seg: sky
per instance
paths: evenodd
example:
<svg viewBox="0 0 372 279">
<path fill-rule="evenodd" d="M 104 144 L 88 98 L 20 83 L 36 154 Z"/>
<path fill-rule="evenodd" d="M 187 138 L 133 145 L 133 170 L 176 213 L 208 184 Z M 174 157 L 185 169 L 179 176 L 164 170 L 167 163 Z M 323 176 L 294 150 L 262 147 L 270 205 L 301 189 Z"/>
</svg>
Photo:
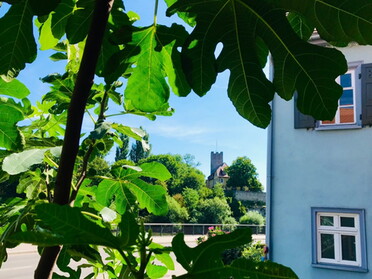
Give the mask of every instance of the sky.
<svg viewBox="0 0 372 279">
<path fill-rule="evenodd" d="M 142 117 L 129 115 L 109 118 L 108 121 L 115 122 L 134 127 L 143 127 L 149 134 L 152 154 L 190 154 L 195 156 L 195 161 L 201 164 L 198 167 L 207 177 L 210 173 L 210 153 L 214 151 L 223 152 L 223 161 L 229 165 L 238 157 L 245 156 L 251 159 L 252 163 L 256 166 L 260 181 L 266 187 L 266 164 L 267 130 L 255 127 L 237 113 L 227 95 L 227 87 L 229 72 L 226 71 L 220 75 L 209 93 L 201 98 L 192 92 L 186 97 L 178 97 L 172 93 L 169 102 L 171 107 L 175 109 L 174 115 L 170 117 L 158 117 L 154 122 Z M 52 52 L 39 53 L 36 63 L 27 65 L 26 69 L 19 75 L 19 79 L 27 85 L 32 92 L 30 98 L 34 102 L 48 92 L 48 85 L 41 83 L 38 79 L 54 72 L 63 72 L 63 64 L 49 62 L 47 58 Z M 143 26 L 153 24 L 154 1 L 139 0 L 127 2 L 126 11 L 133 10 L 142 16 L 138 24 Z M 170 25 L 176 19 L 174 15 L 171 19 L 165 17 L 166 6 L 159 0 L 158 24 Z M 94 126 L 86 116 L 84 123 L 83 131 L 90 131 Z M 105 159 L 114 162 L 114 151 Z"/>
</svg>

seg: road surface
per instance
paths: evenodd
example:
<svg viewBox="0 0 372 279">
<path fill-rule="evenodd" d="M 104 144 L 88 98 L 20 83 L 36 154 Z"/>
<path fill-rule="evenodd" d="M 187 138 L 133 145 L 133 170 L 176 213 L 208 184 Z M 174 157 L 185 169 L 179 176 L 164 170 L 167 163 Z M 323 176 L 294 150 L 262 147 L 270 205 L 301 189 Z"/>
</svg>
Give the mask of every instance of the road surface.
<svg viewBox="0 0 372 279">
<path fill-rule="evenodd" d="M 0 270 L 0 279 L 32 279 L 33 277 L 34 270 L 39 260 L 39 256 L 37 252 L 36 247 L 28 244 L 22 244 L 15 248 L 8 251 L 8 260 L 4 263 Z M 182 266 L 178 264 L 173 253 L 170 253 L 173 259 L 175 264 L 175 270 L 168 272 L 164 278 L 170 278 L 174 275 L 180 275 L 186 273 Z M 158 243 L 164 246 L 170 246 L 171 241 L 174 236 L 155 236 L 153 240 L 156 243 Z M 196 246 L 196 239 L 199 235 L 185 235 L 185 242 L 191 247 Z M 254 236 L 254 240 L 264 242 L 265 240 L 264 236 Z M 82 273 L 88 276 L 89 272 L 86 271 Z M 62 275 L 63 273 L 58 272 Z"/>
</svg>

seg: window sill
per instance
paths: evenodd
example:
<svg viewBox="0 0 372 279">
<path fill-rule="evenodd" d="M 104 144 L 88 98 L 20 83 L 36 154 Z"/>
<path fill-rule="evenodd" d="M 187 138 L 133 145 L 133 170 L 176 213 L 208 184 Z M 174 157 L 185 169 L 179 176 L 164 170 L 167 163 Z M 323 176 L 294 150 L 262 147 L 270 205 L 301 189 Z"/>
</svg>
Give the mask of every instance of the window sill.
<svg viewBox="0 0 372 279">
<path fill-rule="evenodd" d="M 327 125 L 320 126 L 315 128 L 315 130 L 319 131 L 334 130 L 343 130 L 356 129 L 360 129 L 363 127 L 357 124 L 343 124 L 345 125 L 340 124 L 336 124 L 334 125 Z"/>
<path fill-rule="evenodd" d="M 312 266 L 316 268 L 321 268 L 338 270 L 355 272 L 359 272 L 364 273 L 368 272 L 368 269 L 364 267 L 353 266 L 345 265 L 334 264 L 324 263 L 313 263 Z"/>
</svg>

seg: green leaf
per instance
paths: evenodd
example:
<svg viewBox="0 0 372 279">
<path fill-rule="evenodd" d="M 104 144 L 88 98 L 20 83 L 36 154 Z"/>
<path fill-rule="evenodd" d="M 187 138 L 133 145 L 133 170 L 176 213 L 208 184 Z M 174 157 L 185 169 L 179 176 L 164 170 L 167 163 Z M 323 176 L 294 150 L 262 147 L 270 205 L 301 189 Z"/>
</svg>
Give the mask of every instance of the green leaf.
<svg viewBox="0 0 372 279">
<path fill-rule="evenodd" d="M 7 82 L 0 78 L 0 95 L 6 95 L 12 97 L 19 98 L 17 99 L 22 99 L 28 96 L 30 92 L 29 90 L 24 84 L 17 80 L 13 80 L 9 82 Z"/>
<path fill-rule="evenodd" d="M 41 221 L 53 230 L 49 233 L 45 233 L 36 231 L 32 232 L 17 233 L 10 238 L 11 241 L 22 241 L 22 242 L 45 246 L 60 245 L 81 245 L 88 244 L 99 245 L 113 248 L 120 249 L 120 241 L 112 235 L 110 230 L 99 226 L 85 217 L 78 208 L 72 208 L 68 205 L 62 206 L 55 204 L 40 204 L 35 207 L 37 217 L 41 219 Z"/>
<path fill-rule="evenodd" d="M 74 4 L 75 4 L 73 0 L 62 0 L 54 12 L 51 13 L 46 21 L 42 25 L 40 29 L 40 34 L 39 41 L 41 45 L 41 50 L 46 50 L 52 48 L 57 45 L 57 44 L 64 34 L 68 19 L 72 14 L 74 8 Z"/>
<path fill-rule="evenodd" d="M 50 59 L 53 61 L 67 60 L 67 58 L 68 58 L 66 54 L 59 52 L 57 53 L 56 53 L 50 56 Z"/>
<path fill-rule="evenodd" d="M 150 278 L 164 278 L 165 274 L 169 271 L 168 270 L 165 266 L 156 265 L 151 262 L 149 262 L 146 267 L 146 273 L 149 277 Z"/>
<path fill-rule="evenodd" d="M 157 26 L 157 46 L 156 50 L 159 51 L 160 48 L 163 53 L 163 64 L 164 70 L 168 78 L 168 82 L 172 89 L 173 93 L 179 96 L 186 96 L 190 93 L 191 89 L 188 83 L 185 75 L 182 68 L 181 60 L 181 56 L 177 49 L 179 47 L 183 45 L 186 38 L 189 34 L 188 34 L 183 26 L 175 24 L 174 23 L 171 27 L 167 27 L 162 25 Z"/>
<path fill-rule="evenodd" d="M 126 210 L 127 205 L 135 203 L 135 199 L 131 193 L 124 185 L 125 184 L 115 180 L 104 179 L 98 186 L 96 192 L 96 196 L 97 202 L 101 203 L 102 205 L 109 206 L 114 199 L 115 201 L 116 209 L 119 214 L 124 214 Z"/>
<path fill-rule="evenodd" d="M 65 75 L 55 74 L 51 74 L 41 79 L 45 83 L 51 83 L 50 90 L 47 94 L 43 96 L 43 101 L 56 101 L 56 103 L 51 109 L 52 113 L 59 114 L 68 108 L 73 92 L 74 84 L 74 79 L 72 75 L 64 74 Z"/>
<path fill-rule="evenodd" d="M 125 90 L 125 98 L 131 100 L 133 106 L 137 109 L 147 112 L 157 111 L 163 104 L 168 102 L 169 96 L 169 88 L 165 80 L 164 69 L 168 57 L 166 52 L 162 48 L 156 49 L 157 44 L 156 39 L 156 26 L 150 26 L 150 27 L 140 29 L 132 34 L 132 44 L 135 44 L 141 50 L 136 59 L 136 67 L 128 80 L 127 86 Z M 137 93 L 141 91 L 141 95 Z"/>
<path fill-rule="evenodd" d="M 161 181 L 164 181 L 170 179 L 172 176 L 165 166 L 162 164 L 158 162 L 152 162 L 150 163 L 145 163 L 140 165 L 140 167 L 142 170 L 140 174 L 140 175 L 157 179 Z"/>
<path fill-rule="evenodd" d="M 93 0 L 78 0 L 76 5 L 77 9 L 74 10 L 73 15 L 69 17 L 66 28 L 66 34 L 70 44 L 75 44 L 80 42 L 84 40 L 87 35 L 93 13 L 95 1 Z"/>
<path fill-rule="evenodd" d="M 121 124 L 113 123 L 112 126 L 113 129 L 117 131 L 117 132 L 128 136 L 131 137 L 136 140 L 141 141 L 142 139 L 146 134 L 146 133 L 144 130 L 136 128 L 128 127 L 130 126 L 125 126 Z"/>
<path fill-rule="evenodd" d="M 143 174 L 133 169 L 115 168 L 113 172 L 114 178 L 100 177 L 104 179 L 99 185 L 96 193 L 97 201 L 106 206 L 109 206 L 111 202 L 115 197 L 117 211 L 122 215 L 125 211 L 127 204 L 133 204 L 134 201 L 133 196 L 136 198 L 141 208 L 147 208 L 148 211 L 157 215 L 165 214 L 168 210 L 165 196 L 166 191 L 161 185 L 152 185 L 147 183 L 142 180 L 137 178 Z"/>
<path fill-rule="evenodd" d="M 136 244 L 136 242 L 139 232 L 139 226 L 136 221 L 134 217 L 130 212 L 126 211 L 122 218 L 121 222 L 119 223 L 120 235 L 121 245 L 123 249 L 124 249 Z"/>
<path fill-rule="evenodd" d="M 193 248 L 191 248 L 184 243 L 184 234 L 177 234 L 172 241 L 172 246 L 178 262 L 188 271 L 190 275 L 208 269 L 221 268 L 223 265 L 220 255 L 224 250 L 233 248 L 251 242 L 251 231 L 248 229 L 238 229 L 228 234 L 218 235 L 213 237 Z"/>
<path fill-rule="evenodd" d="M 81 274 L 81 267 L 79 266 L 76 271 L 69 267 L 70 262 L 72 257 L 71 256 L 66 246 L 64 246 L 61 251 L 58 257 L 57 261 L 57 265 L 60 271 L 64 272 L 69 274 L 69 277 L 62 276 L 55 273 L 53 273 L 53 279 L 65 278 L 74 279 L 79 279 Z"/>
<path fill-rule="evenodd" d="M 182 71 L 180 55 L 177 50 L 177 47 L 181 46 L 187 34 L 183 27 L 174 24 L 172 27 L 158 26 L 151 26 L 144 28 L 133 29 L 132 37 L 132 41 L 126 44 L 124 49 L 120 52 L 115 54 L 111 59 L 117 61 L 112 70 L 116 78 L 122 75 L 129 75 L 128 83 L 124 93 L 125 97 L 126 109 L 131 111 L 136 110 L 151 113 L 166 109 L 165 104 L 167 106 L 170 92 L 166 77 L 175 93 L 181 96 L 185 96 L 190 92 L 190 88 Z M 142 95 L 137 93 L 142 91 Z M 123 42 L 127 40 L 124 37 Z M 127 67 L 132 66 L 132 68 Z"/>
<path fill-rule="evenodd" d="M 344 43 L 355 42 L 362 44 L 372 44 L 372 35 L 370 31 L 372 27 L 372 19 L 370 15 L 372 14 L 372 3 L 368 0 L 360 0 L 357 2 L 350 0 L 334 1 L 330 0 L 322 1 L 307 1 L 304 5 L 300 5 L 298 2 L 287 0 L 269 0 L 279 7 L 289 11 L 297 12 L 307 18 L 325 40 L 332 42 Z"/>
<path fill-rule="evenodd" d="M 149 247 L 154 253 L 154 257 L 163 264 L 170 270 L 174 270 L 175 268 L 173 260 L 169 253 L 170 253 L 169 248 L 165 248 L 161 245 L 153 242 L 149 245 Z"/>
<path fill-rule="evenodd" d="M 62 146 L 63 144 L 63 140 L 55 137 L 46 138 L 48 137 L 40 138 L 34 137 L 32 138 L 27 138 L 26 141 L 26 146 L 29 147 L 40 147 L 38 148 L 53 147 Z"/>
<path fill-rule="evenodd" d="M 14 104 L 10 103 L 5 100 L 1 100 L 0 103 L 0 146 L 9 150 L 18 150 L 22 147 L 23 143 L 23 139 L 21 134 L 17 128 L 16 124 L 20 121 L 24 119 L 24 117 L 20 107 L 18 107 Z"/>
<path fill-rule="evenodd" d="M 227 276 L 231 276 L 235 278 L 242 278 L 247 277 L 267 279 L 298 279 L 297 275 L 289 268 L 279 264 L 268 261 L 266 262 L 259 262 L 259 263 L 247 260 L 248 259 L 239 259 L 235 260 L 229 268 L 227 268 L 225 272 L 221 272 Z"/>
<path fill-rule="evenodd" d="M 177 12 L 188 12 L 196 15 L 196 27 L 187 40 L 182 51 L 184 68 L 189 82 L 196 93 L 202 95 L 209 91 L 218 73 L 228 69 L 230 73 L 228 88 L 228 94 L 239 114 L 257 126 L 265 127 L 269 124 L 271 117 L 271 110 L 268 104 L 272 99 L 275 91 L 284 99 L 291 99 L 296 89 L 299 95 L 299 109 L 304 113 L 311 113 L 317 119 L 326 119 L 333 118 L 337 105 L 338 99 L 341 95 L 342 91 L 335 81 L 336 77 L 345 72 L 347 68 L 345 60 L 341 53 L 334 49 L 325 48 L 309 44 L 297 36 L 288 22 L 285 12 L 280 10 L 264 1 L 233 1 L 229 0 L 217 1 L 180 0 L 168 9 L 168 15 Z M 267 80 L 260 64 L 262 48 L 257 48 L 257 37 L 260 37 L 271 53 L 274 66 L 274 87 L 271 82 Z M 215 51 L 219 43 L 223 44 L 221 53 L 215 58 Z"/>
<path fill-rule="evenodd" d="M 152 185 L 147 183 L 139 179 L 135 179 L 131 182 L 124 185 L 136 196 L 138 201 L 140 208 L 147 208 L 148 212 L 157 215 L 163 215 L 167 213 L 168 209 L 166 198 L 166 189 L 159 185 Z"/>
<path fill-rule="evenodd" d="M 29 199 L 35 199 L 41 191 L 46 191 L 47 188 L 45 179 L 41 176 L 41 172 L 40 169 L 35 170 L 37 171 L 32 171 L 24 173 L 21 177 L 19 181 L 19 183 L 17 187 L 17 193 L 19 194 L 26 193 L 26 197 Z"/>
<path fill-rule="evenodd" d="M 36 57 L 37 50 L 35 40 L 33 34 L 33 22 L 32 24 L 33 12 L 29 4 L 29 1 L 25 0 L 26 1 L 21 1 L 12 5 L 6 14 L 0 20 L 0 75 L 4 75 L 5 78 L 10 79 L 15 78 L 21 70 L 25 68 L 25 64 L 33 62 Z"/>
<path fill-rule="evenodd" d="M 314 31 L 314 27 L 310 25 L 306 18 L 300 15 L 294 13 L 290 13 L 286 16 L 289 22 L 293 29 L 300 38 L 304 40 L 308 40 L 313 33 Z"/>
<path fill-rule="evenodd" d="M 111 123 L 103 121 L 101 121 L 96 123 L 95 128 L 90 134 L 90 136 L 94 139 L 101 139 L 110 131 L 111 127 Z"/>
<path fill-rule="evenodd" d="M 29 0 L 30 4 L 31 7 L 34 15 L 40 16 L 49 14 L 52 11 L 56 8 L 61 0 Z"/>
<path fill-rule="evenodd" d="M 189 13 L 184 13 L 178 12 L 177 15 L 189 25 L 193 27 L 196 25 L 195 19 L 195 15 L 193 15 Z M 177 0 L 165 0 L 166 3 L 168 7 L 172 6 Z"/>
<path fill-rule="evenodd" d="M 38 149 L 32 149 L 28 150 L 18 153 L 14 153 L 6 157 L 3 162 L 2 169 L 8 173 L 12 175 L 18 174 L 26 171 L 33 165 L 42 163 L 44 159 L 45 152 L 49 151 L 55 156 L 59 156 L 61 151 L 61 147 L 52 147 L 54 148 Z"/>
</svg>

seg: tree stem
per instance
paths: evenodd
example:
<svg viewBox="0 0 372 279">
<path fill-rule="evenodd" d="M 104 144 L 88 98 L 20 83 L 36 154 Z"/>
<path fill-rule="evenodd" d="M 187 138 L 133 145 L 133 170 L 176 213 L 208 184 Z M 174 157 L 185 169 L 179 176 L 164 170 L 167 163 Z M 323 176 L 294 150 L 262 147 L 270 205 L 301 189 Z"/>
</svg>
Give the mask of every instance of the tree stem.
<svg viewBox="0 0 372 279">
<path fill-rule="evenodd" d="M 61 155 L 60 163 L 56 180 L 53 202 L 62 205 L 69 204 L 70 192 L 74 166 L 79 147 L 79 143 L 84 113 L 90 90 L 93 83 L 94 75 L 107 22 L 114 0 L 97 0 L 96 3 L 92 20 L 84 51 L 74 90 L 69 107 L 64 142 Z M 34 279 L 46 279 L 51 278 L 53 267 L 60 251 L 60 247 L 57 246 L 53 247 L 46 247 L 42 254 L 34 275 Z"/>
</svg>

